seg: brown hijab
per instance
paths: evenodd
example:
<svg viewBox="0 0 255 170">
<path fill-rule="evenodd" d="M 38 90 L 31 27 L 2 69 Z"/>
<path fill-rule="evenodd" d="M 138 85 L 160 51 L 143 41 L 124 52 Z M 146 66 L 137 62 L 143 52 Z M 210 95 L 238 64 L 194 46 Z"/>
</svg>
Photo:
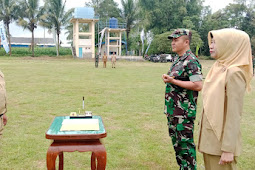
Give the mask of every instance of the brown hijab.
<svg viewBox="0 0 255 170">
<path fill-rule="evenodd" d="M 230 68 L 234 67 L 238 67 L 242 72 L 245 77 L 246 87 L 247 91 L 251 91 L 250 82 L 252 78 L 252 57 L 250 39 L 247 33 L 240 30 L 232 29 L 227 29 L 215 30 L 208 32 L 208 38 L 209 46 L 211 43 L 211 33 L 215 42 L 217 54 L 216 61 L 211 68 L 205 80 L 202 92 L 203 100 L 203 106 L 204 112 L 214 132 L 220 141 L 223 128 L 224 107 L 225 93 L 225 86 L 227 78 L 227 73 Z"/>
</svg>

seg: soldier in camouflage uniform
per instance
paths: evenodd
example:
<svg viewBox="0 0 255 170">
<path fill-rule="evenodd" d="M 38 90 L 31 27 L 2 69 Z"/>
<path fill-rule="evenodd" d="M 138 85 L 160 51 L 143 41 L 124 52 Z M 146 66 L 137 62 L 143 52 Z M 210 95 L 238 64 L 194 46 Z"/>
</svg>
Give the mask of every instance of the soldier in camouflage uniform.
<svg viewBox="0 0 255 170">
<path fill-rule="evenodd" d="M 198 60 L 195 55 L 191 52 L 190 47 L 191 37 L 192 35 L 190 30 L 184 29 L 177 29 L 167 38 L 172 39 L 172 51 L 178 54 L 177 58 L 171 67 L 168 73 L 162 75 L 162 80 L 166 83 L 165 100 L 165 113 L 167 117 L 169 129 L 169 134 L 172 140 L 172 142 L 176 155 L 176 160 L 180 167 L 180 170 L 192 170 L 196 169 L 196 150 L 193 138 L 194 122 L 196 115 L 196 105 L 197 101 L 198 93 L 202 88 L 202 77 L 201 66 Z"/>
</svg>

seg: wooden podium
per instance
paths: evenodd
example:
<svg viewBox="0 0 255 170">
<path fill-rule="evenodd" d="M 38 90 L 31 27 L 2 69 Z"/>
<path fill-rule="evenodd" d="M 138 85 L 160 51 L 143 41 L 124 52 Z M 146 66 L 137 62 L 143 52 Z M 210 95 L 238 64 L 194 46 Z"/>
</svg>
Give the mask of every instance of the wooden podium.
<svg viewBox="0 0 255 170">
<path fill-rule="evenodd" d="M 101 143 L 100 139 L 107 136 L 102 120 L 100 116 L 93 116 L 92 119 L 99 119 L 99 131 L 60 131 L 61 126 L 64 119 L 70 119 L 70 116 L 63 116 L 61 117 L 55 117 L 50 127 L 46 133 L 46 138 L 54 140 L 49 147 L 47 153 L 47 170 L 55 170 L 55 164 L 57 156 L 59 156 L 59 169 L 63 170 L 64 162 L 64 156 L 63 152 L 72 152 L 76 151 L 83 152 L 92 151 L 91 158 L 91 169 L 93 170 L 97 169 L 98 170 L 105 170 L 107 157 L 105 146 Z M 95 163 L 97 158 L 97 164 Z"/>
</svg>

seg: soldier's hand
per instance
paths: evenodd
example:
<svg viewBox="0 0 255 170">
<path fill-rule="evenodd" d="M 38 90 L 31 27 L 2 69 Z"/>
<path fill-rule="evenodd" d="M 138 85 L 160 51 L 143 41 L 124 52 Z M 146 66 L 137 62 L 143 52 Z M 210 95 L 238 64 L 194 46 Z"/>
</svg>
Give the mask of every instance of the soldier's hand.
<svg viewBox="0 0 255 170">
<path fill-rule="evenodd" d="M 4 127 L 7 123 L 7 117 L 5 113 L 3 116 L 3 121 Z"/>
<path fill-rule="evenodd" d="M 174 79 L 174 77 L 170 77 L 169 75 L 164 74 L 163 73 L 162 78 L 165 83 L 172 83 Z"/>
<path fill-rule="evenodd" d="M 165 80 L 165 75 L 167 74 L 163 74 L 162 77 L 162 81 L 163 79 L 164 83 L 166 83 Z"/>
</svg>

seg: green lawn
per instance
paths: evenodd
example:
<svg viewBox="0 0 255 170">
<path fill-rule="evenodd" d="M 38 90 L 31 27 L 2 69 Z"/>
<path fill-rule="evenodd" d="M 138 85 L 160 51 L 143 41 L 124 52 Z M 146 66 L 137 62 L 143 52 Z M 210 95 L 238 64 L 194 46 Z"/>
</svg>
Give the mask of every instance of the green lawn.
<svg viewBox="0 0 255 170">
<path fill-rule="evenodd" d="M 45 138 L 45 133 L 55 116 L 65 116 L 74 111 L 78 112 L 78 108 L 82 108 L 82 96 L 85 96 L 85 100 L 86 110 L 92 110 L 94 115 L 100 115 L 103 119 L 107 133 L 107 137 L 103 139 L 107 152 L 107 169 L 112 170 L 118 170 L 129 169 L 133 170 L 142 169 L 148 169 L 152 170 L 159 169 L 175 170 L 178 169 L 170 138 L 168 135 L 167 121 L 163 113 L 165 84 L 161 81 L 161 75 L 169 70 L 170 63 L 128 62 L 122 61 L 117 62 L 117 69 L 112 69 L 109 61 L 106 69 L 102 68 L 102 61 L 96 70 L 92 61 L 68 59 L 40 58 L 0 58 L 0 68 L 5 75 L 8 99 L 8 123 L 4 131 L 4 135 L 0 141 L 0 169 L 25 169 L 46 169 L 46 153 L 51 141 Z M 238 160 L 238 169 L 249 170 L 255 169 L 255 116 L 254 112 L 255 108 L 255 79 L 252 80 L 253 91 L 245 97 L 244 109 L 242 121 L 243 143 L 243 153 Z M 64 169 L 90 169 L 90 152 L 84 153 L 75 152 L 71 153 L 64 153 L 65 162 Z M 202 61 L 204 76 L 214 61 Z M 202 155 L 198 152 L 198 169 L 203 169 Z M 201 98 L 199 98 L 197 119 L 199 119 L 201 110 Z M 196 122 L 195 138 L 197 143 L 198 130 L 197 121 Z"/>
</svg>

